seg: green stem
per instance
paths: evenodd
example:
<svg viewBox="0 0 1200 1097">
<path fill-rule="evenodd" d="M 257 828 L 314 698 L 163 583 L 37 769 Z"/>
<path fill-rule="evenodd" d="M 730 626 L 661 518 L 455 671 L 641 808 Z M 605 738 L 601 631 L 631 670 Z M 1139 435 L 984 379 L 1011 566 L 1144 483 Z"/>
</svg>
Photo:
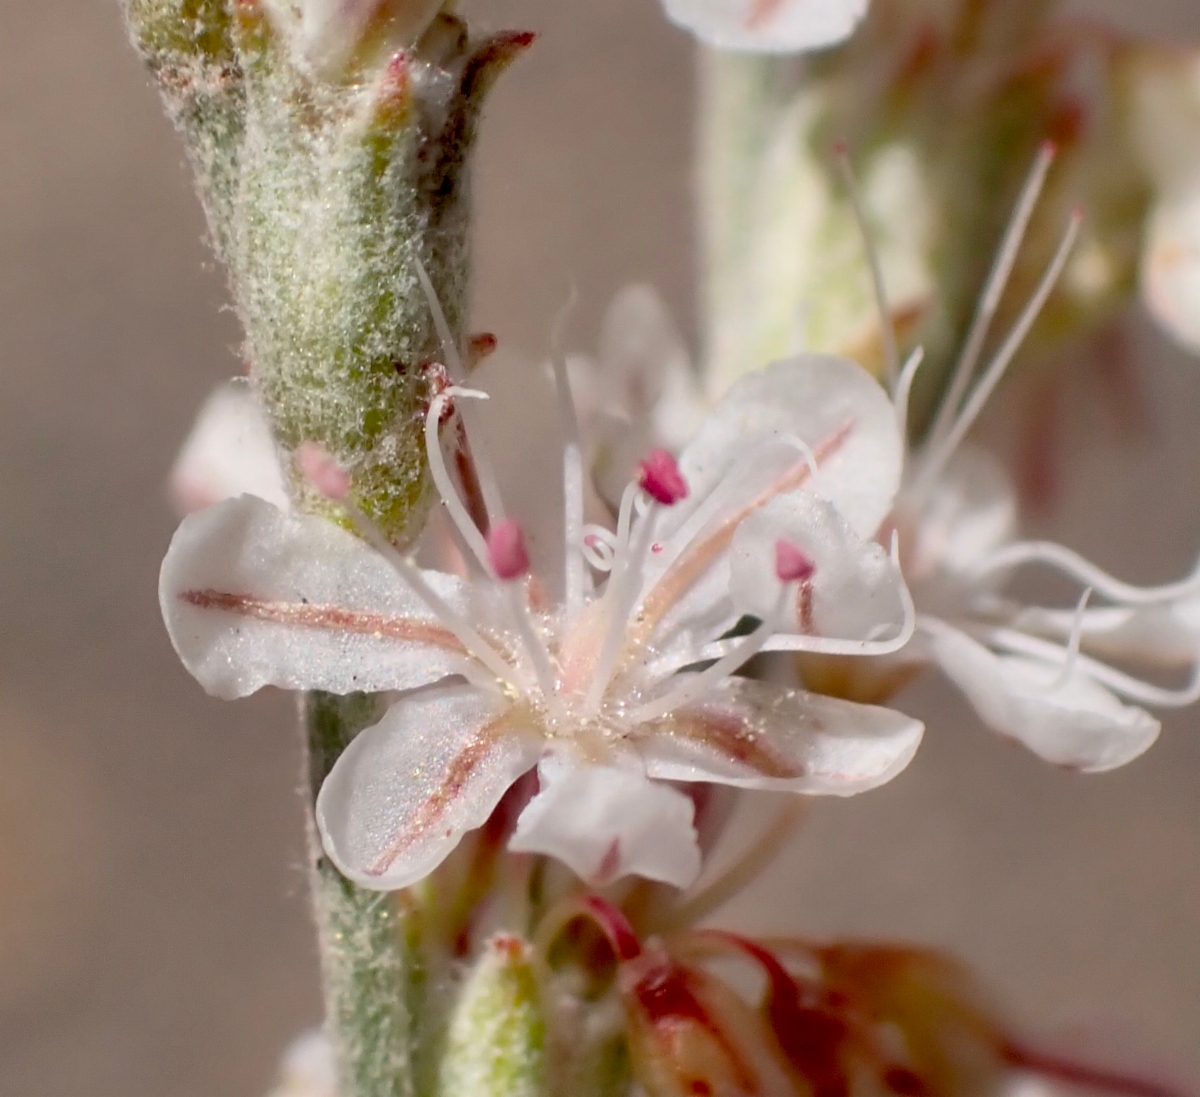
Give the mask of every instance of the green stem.
<svg viewBox="0 0 1200 1097">
<path fill-rule="evenodd" d="M 273 430 L 297 508 L 341 517 L 293 468 L 296 449 L 315 442 L 350 473 L 352 504 L 401 549 L 421 532 L 430 498 L 422 429 L 436 362 L 444 357 L 418 273 L 424 267 L 457 342 L 463 342 L 469 281 L 470 163 L 480 110 L 495 79 L 534 36 L 507 32 L 474 40 L 461 20 L 445 12 L 435 17 L 419 41 L 402 50 L 363 38 L 341 72 L 317 72 L 306 63 L 288 29 L 285 6 L 269 9 L 261 0 L 125 0 L 125 14 L 135 46 L 158 79 L 169 112 L 188 148 L 216 250 L 224 262 L 246 335 L 245 358 Z M 341 1097 L 409 1097 L 418 1091 L 434 1029 L 416 1007 L 421 991 L 419 900 L 362 891 L 344 879 L 322 855 L 315 828 L 310 826 L 312 889 L 325 981 L 328 1029 L 340 1063 Z M 305 703 L 310 809 L 322 782 L 353 737 L 380 717 L 382 699 L 311 694 Z"/>
<path fill-rule="evenodd" d="M 311 887 L 323 971 L 328 1032 L 336 1050 L 345 1097 L 411 1097 L 416 1091 L 414 1065 L 419 1037 L 414 1002 L 422 968 L 413 939 L 414 919 L 387 894 L 364 891 L 343 878 L 324 856 L 314 827 L 310 821 Z M 347 697 L 310 693 L 304 709 L 309 765 L 309 786 L 314 798 L 324 777 L 353 737 L 380 716 L 381 705 L 376 697 L 361 695 Z"/>
</svg>

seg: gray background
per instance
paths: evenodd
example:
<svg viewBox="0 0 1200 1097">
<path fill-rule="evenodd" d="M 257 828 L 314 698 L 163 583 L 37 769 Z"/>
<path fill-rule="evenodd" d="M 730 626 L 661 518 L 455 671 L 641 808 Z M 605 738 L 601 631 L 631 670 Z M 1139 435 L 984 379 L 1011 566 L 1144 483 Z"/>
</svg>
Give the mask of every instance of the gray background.
<svg viewBox="0 0 1200 1097">
<path fill-rule="evenodd" d="M 158 619 L 154 579 L 174 522 L 164 500 L 163 475 L 202 395 L 236 367 L 237 330 L 200 237 L 202 226 L 178 145 L 123 35 L 114 1 L 0 0 L 0 644 L 0 1093 L 17 1097 L 254 1097 L 268 1085 L 280 1048 L 319 1013 L 302 874 L 297 745 L 288 699 L 275 694 L 231 706 L 207 699 L 175 661 Z M 987 736 L 950 692 L 931 683 L 907 698 L 932 727 L 919 759 L 894 786 L 850 803 L 822 804 L 768 881 L 737 904 L 745 925 L 819 933 L 872 933 L 942 943 L 971 958 L 1011 1006 L 1052 1031 L 1116 1033 L 1122 1046 L 1200 1077 L 1200 713 L 1168 717 L 1162 742 L 1146 759 L 1112 776 L 1087 779 L 1053 771 Z M 601 307 L 618 284 L 639 277 L 658 283 L 688 330 L 693 322 L 690 207 L 691 55 L 688 41 L 663 23 L 654 0 L 524 0 L 488 5 L 488 21 L 543 30 L 542 43 L 503 83 L 491 106 L 479 171 L 478 320 L 511 345 L 539 351 L 571 281 L 583 293 L 572 342 L 590 346 Z M 1069 467 L 1073 496 L 1051 530 L 1132 578 L 1162 579 L 1188 565 L 1200 540 L 1200 367 L 1143 333 L 1153 435 L 1120 449 L 1084 419 L 1074 430 Z M 1160 31 L 1200 32 L 1195 0 L 1110 4 Z"/>
</svg>

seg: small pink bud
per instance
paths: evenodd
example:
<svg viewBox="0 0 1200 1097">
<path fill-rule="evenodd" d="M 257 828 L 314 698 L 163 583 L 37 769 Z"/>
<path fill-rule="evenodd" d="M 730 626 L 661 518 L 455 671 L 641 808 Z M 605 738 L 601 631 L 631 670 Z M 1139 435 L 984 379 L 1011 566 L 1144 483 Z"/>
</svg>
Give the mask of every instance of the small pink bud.
<svg viewBox="0 0 1200 1097">
<path fill-rule="evenodd" d="M 775 543 L 775 566 L 777 578 L 783 583 L 804 582 L 811 579 L 817 567 L 809 555 L 792 542 L 781 538 Z"/>
<path fill-rule="evenodd" d="M 487 536 L 487 544 L 490 564 L 496 576 L 503 581 L 515 580 L 526 574 L 531 568 L 523 531 L 519 523 L 512 519 L 502 521 L 492 527 Z"/>
<path fill-rule="evenodd" d="M 352 482 L 350 476 L 321 445 L 310 441 L 302 444 L 297 450 L 295 456 L 296 465 L 307 481 L 321 494 L 334 501 L 342 501 L 348 496 Z"/>
<path fill-rule="evenodd" d="M 673 505 L 688 497 L 689 488 L 674 457 L 665 449 L 655 449 L 639 464 L 639 485 L 657 502 L 666 506 Z"/>
</svg>

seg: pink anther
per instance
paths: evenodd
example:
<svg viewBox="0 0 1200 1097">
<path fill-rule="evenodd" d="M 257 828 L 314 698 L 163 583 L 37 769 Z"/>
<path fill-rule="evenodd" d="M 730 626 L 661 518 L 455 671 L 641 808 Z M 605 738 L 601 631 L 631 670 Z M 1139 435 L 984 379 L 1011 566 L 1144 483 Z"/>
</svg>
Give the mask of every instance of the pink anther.
<svg viewBox="0 0 1200 1097">
<path fill-rule="evenodd" d="M 689 488 L 674 457 L 665 449 L 655 449 L 649 453 L 639 466 L 639 486 L 657 502 L 670 507 L 688 497 Z"/>
<path fill-rule="evenodd" d="M 811 579 L 816 569 L 815 563 L 806 552 L 794 543 L 782 538 L 775 543 L 775 566 L 777 578 L 783 583 L 798 582 L 805 582 Z"/>
<path fill-rule="evenodd" d="M 517 521 L 509 519 L 498 523 L 491 528 L 487 536 L 487 545 L 490 563 L 495 575 L 502 581 L 509 581 L 517 579 L 528 573 L 530 566 L 523 530 Z"/>
<path fill-rule="evenodd" d="M 321 494 L 334 501 L 343 501 L 349 494 L 352 482 L 350 475 L 322 446 L 315 442 L 310 441 L 302 443 L 295 453 L 296 466 L 308 482 Z"/>
</svg>

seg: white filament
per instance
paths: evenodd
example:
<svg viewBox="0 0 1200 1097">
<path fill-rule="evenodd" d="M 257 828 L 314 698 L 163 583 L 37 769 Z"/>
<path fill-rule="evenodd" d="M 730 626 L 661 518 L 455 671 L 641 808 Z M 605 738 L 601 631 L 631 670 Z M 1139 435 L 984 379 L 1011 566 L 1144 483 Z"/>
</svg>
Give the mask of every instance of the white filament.
<svg viewBox="0 0 1200 1097">
<path fill-rule="evenodd" d="M 1183 580 L 1155 587 L 1138 587 L 1115 578 L 1073 550 L 1052 542 L 1017 542 L 996 551 L 985 559 L 973 573 L 976 578 L 1031 563 L 1044 564 L 1092 588 L 1107 600 L 1127 606 L 1160 604 L 1200 592 L 1200 564 Z"/>
<path fill-rule="evenodd" d="M 962 411 L 943 439 L 932 440 L 913 489 L 917 499 L 932 485 L 967 434 L 1009 366 L 1039 315 L 1060 277 L 1077 239 L 1082 219 L 1080 213 L 1074 213 L 1056 253 L 1036 290 L 1007 338 L 970 394 Z"/>
<path fill-rule="evenodd" d="M 730 466 L 716 487 L 669 538 L 671 551 L 657 558 L 665 572 L 686 551 L 720 511 L 729 505 L 729 497 L 741 489 L 740 481 L 751 468 L 762 461 L 763 450 L 774 445 L 791 446 L 799 452 L 809 474 L 809 488 L 812 494 L 821 497 L 818 487 L 819 468 L 813 449 L 802 439 L 795 435 L 775 437 L 744 454 Z M 781 478 L 793 470 L 780 474 Z"/>
<path fill-rule="evenodd" d="M 459 497 L 445 463 L 440 440 L 440 423 L 443 412 L 458 397 L 487 398 L 486 394 L 453 386 L 431 400 L 425 423 L 425 439 L 428 463 L 433 480 L 451 519 L 486 575 L 493 576 L 486 540 Z"/>
<path fill-rule="evenodd" d="M 895 385 L 900 369 L 899 352 L 879 254 L 869 226 L 865 208 L 848 154 L 843 149 L 837 157 L 855 218 L 862 238 L 871 275 L 874 295 L 879 315 L 880 330 L 889 385 Z"/>
<path fill-rule="evenodd" d="M 536 631 L 530 612 L 524 583 L 514 581 L 506 584 L 507 608 L 521 642 L 533 664 L 544 700 L 551 708 L 557 708 L 557 676 L 544 641 Z"/>
<path fill-rule="evenodd" d="M 631 723 L 643 723 L 665 716 L 705 694 L 721 680 L 737 671 L 756 655 L 763 651 L 778 627 L 778 622 L 787 599 L 793 592 L 795 584 L 786 584 L 783 589 L 772 612 L 748 635 L 731 642 L 729 652 L 702 671 L 686 675 L 682 684 L 662 697 L 638 706 L 629 713 Z"/>
<path fill-rule="evenodd" d="M 467 371 L 432 282 L 424 265 L 418 256 L 414 261 L 419 283 L 428 304 L 436 333 L 441 344 L 446 361 L 446 366 L 454 384 L 459 385 L 466 381 Z M 489 520 L 494 525 L 504 516 L 497 483 L 492 471 L 493 467 L 481 439 L 476 437 L 470 440 L 481 492 Z"/>
<path fill-rule="evenodd" d="M 987 280 L 962 352 L 930 432 L 930 443 L 935 443 L 948 432 L 975 371 L 991 326 L 1008 283 L 1056 153 L 1055 147 L 1047 141 L 1042 147 L 1022 191 Z"/>
<path fill-rule="evenodd" d="M 563 453 L 564 528 L 565 546 L 564 576 L 566 615 L 568 621 L 574 620 L 586 600 L 589 590 L 583 539 L 584 523 L 584 468 L 579 425 L 565 361 L 559 354 L 553 354 L 553 372 L 560 416 L 565 438 Z"/>
<path fill-rule="evenodd" d="M 586 714 L 593 714 L 599 711 L 603 696 L 611 680 L 625 637 L 630 615 L 638 596 L 641 583 L 642 564 L 652 540 L 659 510 L 652 505 L 642 519 L 631 539 L 628 533 L 628 516 L 625 517 L 626 538 L 622 543 L 619 526 L 617 557 L 603 597 L 607 613 L 607 627 L 583 709 Z M 622 502 L 622 515 L 626 512 L 626 499 L 631 513 L 635 495 L 627 489 Z"/>
<path fill-rule="evenodd" d="M 1175 690 L 1159 687 L 1128 675 L 1086 655 L 1079 654 L 1074 665 L 1089 677 L 1107 687 L 1117 694 L 1133 701 L 1159 707 L 1185 707 L 1200 700 L 1200 661 L 1195 664 L 1187 685 Z M 1028 656 L 1052 664 L 1064 663 L 1070 656 L 1070 652 L 1059 644 L 1009 629 L 976 630 L 972 630 L 990 646 L 1009 653 Z"/>
<path fill-rule="evenodd" d="M 916 375 L 925 358 L 924 347 L 917 347 L 910 355 L 900 373 L 893 390 L 893 404 L 895 409 L 898 431 L 901 439 L 907 439 L 909 408 L 912 389 Z"/>
<path fill-rule="evenodd" d="M 604 527 L 589 523 L 583 528 L 582 543 L 584 557 L 595 570 L 603 572 L 611 572 L 615 561 L 618 544 L 615 535 Z"/>
<path fill-rule="evenodd" d="M 1066 686 L 1075 670 L 1080 654 L 1084 625 L 1084 619 L 1088 603 L 1094 591 L 1090 587 L 1085 589 L 1074 612 L 1066 653 L 1061 672 L 1055 682 L 1049 687 L 1049 691 L 1053 692 Z"/>
</svg>

